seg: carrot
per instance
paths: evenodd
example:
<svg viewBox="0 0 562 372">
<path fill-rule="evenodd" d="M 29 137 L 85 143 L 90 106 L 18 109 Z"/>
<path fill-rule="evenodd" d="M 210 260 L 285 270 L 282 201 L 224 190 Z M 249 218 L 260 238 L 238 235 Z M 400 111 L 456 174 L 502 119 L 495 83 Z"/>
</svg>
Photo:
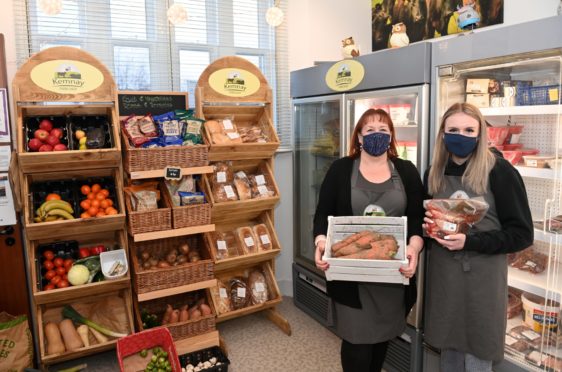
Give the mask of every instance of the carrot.
<svg viewBox="0 0 562 372">
<path fill-rule="evenodd" d="M 332 252 L 336 251 L 341 248 L 353 242 L 354 242 L 364 236 L 371 233 L 371 231 L 362 231 L 355 234 L 349 236 L 343 240 L 331 246 Z"/>
<path fill-rule="evenodd" d="M 340 258 L 351 259 L 381 259 L 385 260 L 392 259 L 398 250 L 398 246 L 395 240 L 388 239 L 371 243 L 371 248 L 365 250 L 361 250 L 360 252 L 340 257 Z"/>
<path fill-rule="evenodd" d="M 354 254 L 366 249 L 370 249 L 371 247 L 370 243 L 362 244 L 354 243 L 352 243 L 348 245 L 344 247 L 343 247 L 333 254 L 334 257 L 338 257 L 345 256 L 352 254 Z"/>
</svg>

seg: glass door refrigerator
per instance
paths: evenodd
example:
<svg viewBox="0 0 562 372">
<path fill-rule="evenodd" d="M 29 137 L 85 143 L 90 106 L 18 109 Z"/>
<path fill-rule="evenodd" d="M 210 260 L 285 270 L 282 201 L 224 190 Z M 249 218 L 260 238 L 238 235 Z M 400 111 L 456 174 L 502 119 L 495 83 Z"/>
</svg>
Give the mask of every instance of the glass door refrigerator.
<svg viewBox="0 0 562 372">
<path fill-rule="evenodd" d="M 326 281 L 323 273 L 316 269 L 314 262 L 313 220 L 321 184 L 328 169 L 334 160 L 347 155 L 349 148 L 348 144 L 356 122 L 364 111 L 370 108 L 381 108 L 391 115 L 396 128 L 400 156 L 412 161 L 422 173 L 427 166 L 428 144 L 430 44 L 420 43 L 405 48 L 381 51 L 354 59 L 364 67 L 364 77 L 354 88 L 343 91 L 335 91 L 327 85 L 327 74 L 334 64 L 326 63 L 312 68 L 291 72 L 291 81 L 294 135 L 295 233 L 293 275 L 294 299 L 296 305 L 328 328 L 332 327 L 332 304 L 326 293 Z M 408 320 L 409 324 L 408 331 L 391 343 L 385 367 L 387 371 L 419 371 L 421 367 L 421 306 L 413 308 Z M 420 299 L 423 298 L 423 270 L 419 270 L 418 284 Z"/>
<path fill-rule="evenodd" d="M 505 360 L 494 367 L 494 371 L 562 371 L 561 299 L 562 287 L 562 216 L 561 188 L 562 140 L 561 104 L 562 42 L 560 36 L 562 17 L 553 17 L 539 21 L 478 32 L 437 42 L 432 47 L 432 122 L 430 143 L 432 149 L 439 122 L 446 109 L 455 102 L 470 102 L 480 107 L 485 118 L 491 126 L 488 131 L 488 144 L 497 148 L 518 170 L 525 183 L 534 223 L 534 244 L 519 254 L 508 255 L 508 282 L 509 290 L 505 344 Z M 438 370 L 438 351 L 427 345 L 425 356 L 425 370 Z"/>
</svg>

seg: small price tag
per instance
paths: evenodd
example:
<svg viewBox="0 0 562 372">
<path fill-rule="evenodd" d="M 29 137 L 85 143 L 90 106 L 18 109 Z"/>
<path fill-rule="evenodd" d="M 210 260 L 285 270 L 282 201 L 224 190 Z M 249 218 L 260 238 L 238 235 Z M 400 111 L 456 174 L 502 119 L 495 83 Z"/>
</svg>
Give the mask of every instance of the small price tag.
<svg viewBox="0 0 562 372">
<path fill-rule="evenodd" d="M 219 293 L 221 298 L 226 298 L 228 297 L 226 288 L 219 288 Z"/>
<path fill-rule="evenodd" d="M 173 167 L 169 166 L 165 168 L 165 176 L 164 176 L 166 180 L 181 180 L 182 178 L 182 171 L 181 167 Z"/>
<path fill-rule="evenodd" d="M 529 167 L 538 167 L 538 161 L 535 159 L 527 159 L 525 165 Z"/>
<path fill-rule="evenodd" d="M 262 243 L 262 244 L 266 245 L 271 243 L 270 242 L 269 236 L 264 234 L 265 235 L 260 235 L 260 239 Z"/>
<path fill-rule="evenodd" d="M 218 250 L 227 250 L 227 246 L 226 241 L 220 240 L 217 241 L 217 246 Z"/>
<path fill-rule="evenodd" d="M 265 182 L 265 177 L 262 175 L 256 175 L 255 178 L 256 182 L 258 186 L 263 185 L 265 185 L 266 181 Z"/>
<path fill-rule="evenodd" d="M 227 196 L 227 198 L 235 198 L 236 196 L 236 195 L 233 190 L 232 186 L 228 185 L 227 185 L 225 186 L 224 187 L 225 191 Z"/>
<path fill-rule="evenodd" d="M 227 136 L 231 139 L 236 139 L 240 137 L 240 135 L 236 132 L 226 132 Z"/>
<path fill-rule="evenodd" d="M 538 333 L 528 330 L 530 331 L 526 331 L 522 332 L 522 335 L 526 337 L 528 339 L 532 341 L 533 341 L 541 337 Z"/>
<path fill-rule="evenodd" d="M 237 288 L 237 297 L 241 298 L 245 298 L 246 296 L 246 288 L 240 287 L 242 288 Z"/>
<path fill-rule="evenodd" d="M 443 225 L 443 230 L 451 232 L 456 232 L 457 228 L 457 224 L 452 223 L 448 222 L 445 222 Z"/>
<path fill-rule="evenodd" d="M 527 261 L 525 264 L 525 266 L 532 267 L 530 268 L 534 268 L 538 265 L 536 263 L 531 261 Z"/>
<path fill-rule="evenodd" d="M 232 123 L 230 119 L 224 119 L 222 122 L 225 130 L 232 130 L 233 128 L 233 127 Z"/>
<path fill-rule="evenodd" d="M 226 182 L 226 172 L 217 172 L 216 178 L 217 176 L 217 182 L 222 183 Z"/>
<path fill-rule="evenodd" d="M 558 101 L 558 96 L 559 96 L 557 87 L 556 89 L 549 89 L 548 92 L 549 96 L 549 100 L 550 102 L 554 102 Z"/>
<path fill-rule="evenodd" d="M 247 177 L 244 171 L 240 171 L 236 173 L 236 176 L 239 178 L 247 178 Z"/>
<path fill-rule="evenodd" d="M 244 243 L 245 241 L 246 246 L 251 247 L 253 247 L 255 243 L 254 242 L 254 241 L 252 237 L 246 237 L 248 238 L 244 238 Z"/>
<path fill-rule="evenodd" d="M 506 335 L 505 338 L 505 344 L 509 346 L 511 346 L 517 342 L 518 340 L 509 335 Z"/>
<path fill-rule="evenodd" d="M 268 190 L 266 186 L 262 185 L 260 185 L 259 187 L 258 185 L 258 190 L 261 196 L 267 196 L 268 194 Z"/>
<path fill-rule="evenodd" d="M 255 290 L 258 292 L 264 292 L 265 290 L 265 288 L 264 283 L 258 282 L 256 283 L 255 284 Z"/>
</svg>

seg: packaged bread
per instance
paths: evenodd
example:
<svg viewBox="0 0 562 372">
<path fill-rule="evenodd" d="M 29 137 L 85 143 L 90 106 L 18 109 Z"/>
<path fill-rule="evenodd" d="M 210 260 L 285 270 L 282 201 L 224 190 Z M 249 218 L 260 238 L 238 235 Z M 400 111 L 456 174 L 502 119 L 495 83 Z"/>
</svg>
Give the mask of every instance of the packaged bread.
<svg viewBox="0 0 562 372">
<path fill-rule="evenodd" d="M 188 192 L 192 193 L 196 192 L 195 178 L 191 175 L 183 176 L 181 180 L 177 180 L 173 179 L 164 181 L 171 199 L 172 203 L 176 206 L 181 206 L 181 198 L 178 192 Z"/>
<path fill-rule="evenodd" d="M 238 247 L 238 243 L 235 236 L 233 232 L 222 232 L 216 231 L 211 234 L 211 244 L 215 252 L 215 255 L 218 260 L 235 257 L 239 256 Z"/>
<path fill-rule="evenodd" d="M 255 175 L 250 175 L 249 177 L 251 185 L 252 198 L 264 198 L 271 197 L 275 196 L 275 192 L 273 186 L 267 181 L 266 177 L 262 174 L 257 174 Z"/>
<path fill-rule="evenodd" d="M 213 187 L 213 193 L 214 201 L 217 202 L 238 201 L 238 195 L 235 188 L 232 184 L 220 184 Z"/>
<path fill-rule="evenodd" d="M 231 119 L 226 118 L 221 120 L 210 120 L 205 123 L 206 129 L 210 135 L 213 144 L 223 144 L 242 143 L 242 139 L 239 134 L 237 129 Z"/>
<path fill-rule="evenodd" d="M 251 189 L 250 182 L 245 172 L 244 171 L 240 171 L 234 174 L 234 184 L 236 188 L 240 200 L 247 200 L 252 198 L 252 194 Z"/>
<path fill-rule="evenodd" d="M 267 143 L 267 136 L 263 133 L 262 129 L 257 126 L 252 126 L 245 128 L 239 128 L 238 130 L 241 137 L 243 143 Z"/>
<path fill-rule="evenodd" d="M 250 292 L 247 287 L 246 279 L 242 277 L 234 277 L 229 280 L 230 292 L 230 296 L 231 306 L 233 310 L 241 309 L 245 307 L 249 304 L 250 298 Z"/>
<path fill-rule="evenodd" d="M 248 277 L 248 285 L 250 292 L 250 296 L 251 304 L 255 305 L 264 303 L 268 301 L 269 292 L 266 279 L 263 273 L 259 270 L 252 270 Z"/>
<path fill-rule="evenodd" d="M 131 207 L 133 211 L 145 211 L 158 209 L 158 202 L 160 199 L 160 192 L 158 189 L 158 181 L 145 181 L 143 182 L 139 182 L 123 188 L 125 193 L 129 199 Z"/>
<path fill-rule="evenodd" d="M 251 228 L 246 226 L 247 227 L 239 227 L 236 231 L 239 243 L 243 250 L 245 254 L 250 254 L 257 253 L 258 248 L 257 245 L 257 240 Z"/>
<path fill-rule="evenodd" d="M 226 313 L 232 310 L 230 295 L 229 295 L 227 287 L 221 280 L 217 280 L 217 286 L 211 288 L 211 292 L 216 301 L 217 307 L 217 312 L 220 314 Z"/>
<path fill-rule="evenodd" d="M 256 238 L 259 250 L 262 251 L 273 249 L 271 236 L 267 227 L 265 224 L 260 224 L 252 227 L 252 229 Z"/>
<path fill-rule="evenodd" d="M 211 134 L 211 135 L 217 133 L 222 133 L 222 127 L 220 123 L 218 121 L 214 120 L 207 120 L 204 124 L 204 126 L 207 132 Z"/>
<path fill-rule="evenodd" d="M 234 175 L 232 170 L 232 166 L 231 162 L 218 162 L 213 164 L 213 174 L 211 177 L 211 182 L 213 185 L 227 183 L 229 184 L 233 182 L 234 178 Z"/>
</svg>

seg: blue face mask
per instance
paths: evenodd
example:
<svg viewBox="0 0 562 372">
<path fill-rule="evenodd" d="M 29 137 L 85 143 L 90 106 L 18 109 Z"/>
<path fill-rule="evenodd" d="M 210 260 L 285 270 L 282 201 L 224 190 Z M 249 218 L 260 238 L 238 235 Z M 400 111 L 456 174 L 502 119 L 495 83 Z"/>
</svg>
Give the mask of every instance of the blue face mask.
<svg viewBox="0 0 562 372">
<path fill-rule="evenodd" d="M 470 137 L 459 134 L 453 133 L 444 133 L 444 142 L 447 150 L 453 154 L 461 158 L 464 158 L 468 156 L 473 152 L 476 147 L 478 141 L 478 137 Z"/>
<path fill-rule="evenodd" d="M 383 154 L 387 151 L 390 146 L 391 138 L 390 134 L 381 132 L 376 132 L 367 135 L 363 137 L 363 142 L 362 149 L 370 155 L 375 156 L 379 156 Z"/>
</svg>

